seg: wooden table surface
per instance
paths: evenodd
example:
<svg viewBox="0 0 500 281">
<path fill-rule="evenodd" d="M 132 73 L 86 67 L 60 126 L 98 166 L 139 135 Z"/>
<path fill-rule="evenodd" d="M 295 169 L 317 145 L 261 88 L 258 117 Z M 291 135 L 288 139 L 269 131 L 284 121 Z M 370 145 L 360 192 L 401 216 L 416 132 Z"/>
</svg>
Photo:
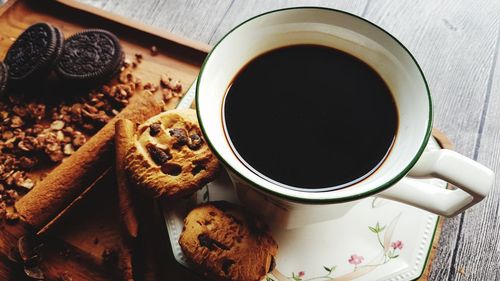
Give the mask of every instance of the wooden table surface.
<svg viewBox="0 0 500 281">
<path fill-rule="evenodd" d="M 358 0 L 290 1 L 266 0 L 257 1 L 235 0 L 188 1 L 180 0 L 80 0 L 80 1 L 177 34 L 213 45 L 228 31 L 243 20 L 263 12 L 284 7 L 306 5 L 323 6 L 344 10 L 361 16 L 384 28 L 403 42 L 418 60 L 428 80 L 434 103 L 434 126 L 445 132 L 455 144 L 457 151 L 490 167 L 496 172 L 498 181 L 500 172 L 500 60 L 498 55 L 500 40 L 500 0 L 444 0 L 440 1 Z M 431 280 L 500 280 L 500 188 L 497 184 L 488 197 L 482 202 L 459 216 L 445 221 L 439 243 L 439 250 L 432 264 Z"/>
</svg>

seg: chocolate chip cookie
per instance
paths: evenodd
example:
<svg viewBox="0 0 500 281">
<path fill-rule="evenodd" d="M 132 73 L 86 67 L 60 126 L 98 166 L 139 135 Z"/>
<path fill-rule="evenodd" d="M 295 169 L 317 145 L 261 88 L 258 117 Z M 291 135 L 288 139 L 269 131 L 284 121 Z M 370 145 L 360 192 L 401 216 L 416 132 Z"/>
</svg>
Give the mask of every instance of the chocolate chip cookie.
<svg viewBox="0 0 500 281">
<path fill-rule="evenodd" d="M 266 225 L 261 222 L 240 207 L 223 201 L 219 201 L 201 205 L 192 210 L 184 220 L 184 228 L 179 240 L 181 248 L 187 258 L 208 278 L 225 281 L 259 281 L 269 272 L 273 270 L 278 247 L 271 235 Z"/>
<path fill-rule="evenodd" d="M 132 182 L 156 197 L 172 198 L 193 192 L 214 179 L 219 168 L 219 162 L 210 150 L 201 133 L 198 123 L 195 110 L 189 109 L 181 110 L 177 109 L 162 113 L 148 120 L 138 127 L 137 131 L 133 138 L 134 143 L 127 153 L 125 159 L 126 163 L 125 168 L 129 174 Z"/>
</svg>

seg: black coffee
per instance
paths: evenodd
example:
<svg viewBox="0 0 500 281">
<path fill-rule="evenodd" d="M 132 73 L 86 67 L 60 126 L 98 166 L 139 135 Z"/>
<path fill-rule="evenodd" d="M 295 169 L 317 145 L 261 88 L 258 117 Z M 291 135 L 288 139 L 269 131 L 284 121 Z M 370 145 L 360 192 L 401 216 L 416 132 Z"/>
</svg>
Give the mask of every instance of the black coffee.
<svg viewBox="0 0 500 281">
<path fill-rule="evenodd" d="M 224 117 L 228 135 L 236 154 L 255 172 L 265 178 L 288 186 L 320 191 L 347 185 L 367 177 L 382 163 L 392 146 L 398 126 L 398 115 L 394 100 L 388 87 L 381 77 L 366 63 L 342 51 L 316 45 L 294 45 L 273 50 L 263 54 L 250 61 L 235 77 L 226 94 L 224 108 Z"/>
</svg>

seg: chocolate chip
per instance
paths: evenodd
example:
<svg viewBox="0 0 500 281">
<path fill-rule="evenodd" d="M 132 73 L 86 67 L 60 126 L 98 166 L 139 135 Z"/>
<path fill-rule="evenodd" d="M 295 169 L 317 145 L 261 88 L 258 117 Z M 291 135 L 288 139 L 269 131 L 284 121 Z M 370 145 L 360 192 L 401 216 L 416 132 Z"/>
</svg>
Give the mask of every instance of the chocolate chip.
<svg viewBox="0 0 500 281">
<path fill-rule="evenodd" d="M 230 267 L 235 263 L 235 261 L 230 259 L 224 258 L 222 261 L 222 271 L 227 275 L 229 272 Z"/>
<path fill-rule="evenodd" d="M 195 134 L 194 134 L 189 137 L 190 138 L 190 142 L 188 143 L 188 147 L 193 150 L 197 150 L 198 149 L 202 146 L 203 142 L 202 138 L 199 135 Z"/>
<path fill-rule="evenodd" d="M 154 162 L 158 165 L 162 165 L 172 158 L 172 156 L 163 150 L 159 148 L 155 145 L 151 143 L 146 144 L 146 148 Z"/>
<path fill-rule="evenodd" d="M 192 169 L 191 173 L 194 175 L 198 174 L 200 172 L 206 168 L 202 165 L 197 165 Z"/>
<path fill-rule="evenodd" d="M 156 136 L 160 133 L 161 129 L 161 124 L 159 122 L 155 122 L 157 123 L 154 123 L 149 126 L 150 130 L 149 132 L 150 136 L 156 137 L 154 136 Z"/>
<path fill-rule="evenodd" d="M 166 174 L 173 176 L 177 176 L 178 175 L 182 172 L 182 168 L 180 165 L 173 163 L 164 163 L 161 167 L 161 171 Z"/>
<path fill-rule="evenodd" d="M 201 234 L 198 236 L 198 240 L 200 244 L 200 246 L 208 248 L 210 250 L 215 250 L 215 248 L 213 244 L 213 239 L 212 239 L 206 234 Z"/>
<path fill-rule="evenodd" d="M 184 145 L 189 143 L 189 138 L 188 138 L 186 130 L 181 128 L 174 128 L 169 131 L 169 132 L 172 137 L 176 138 L 176 142 L 174 146 L 177 148 L 179 148 L 183 146 Z"/>
<path fill-rule="evenodd" d="M 223 250 L 229 250 L 229 248 L 220 242 L 213 239 L 208 236 L 207 234 L 203 233 L 198 236 L 198 238 L 199 242 L 202 247 L 205 247 L 212 251 L 215 250 L 217 249 L 215 248 L 219 248 Z"/>
</svg>

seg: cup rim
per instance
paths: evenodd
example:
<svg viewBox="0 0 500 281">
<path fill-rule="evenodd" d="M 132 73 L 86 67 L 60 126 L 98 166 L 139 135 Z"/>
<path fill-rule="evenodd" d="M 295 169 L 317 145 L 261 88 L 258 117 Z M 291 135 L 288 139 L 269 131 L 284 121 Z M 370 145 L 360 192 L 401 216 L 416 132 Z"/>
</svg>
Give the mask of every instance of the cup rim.
<svg viewBox="0 0 500 281">
<path fill-rule="evenodd" d="M 432 133 L 432 126 L 433 118 L 432 101 L 429 86 L 422 69 L 413 55 L 406 46 L 386 30 L 372 22 L 362 17 L 349 12 L 333 8 L 309 6 L 297 6 L 269 11 L 252 17 L 242 22 L 233 28 L 220 39 L 209 52 L 202 65 L 198 77 L 198 82 L 196 85 L 196 93 L 195 100 L 196 108 L 199 108 L 200 81 L 201 81 L 204 73 L 205 67 L 211 56 L 221 42 L 229 35 L 235 31 L 241 26 L 257 18 L 267 15 L 284 11 L 295 10 L 312 10 L 314 9 L 341 13 L 355 18 L 371 25 L 386 34 L 404 50 L 410 57 L 420 73 L 425 86 L 428 99 L 429 109 L 429 113 L 425 135 L 419 149 L 411 161 L 395 176 L 381 185 L 364 192 L 348 196 L 336 198 L 315 198 L 315 199 L 292 196 L 269 189 L 254 182 L 231 166 L 222 156 L 210 140 L 203 124 L 203 120 L 199 110 L 196 111 L 200 127 L 211 150 L 224 165 L 232 172 L 251 186 L 265 193 L 297 203 L 316 204 L 325 204 L 340 203 L 358 200 L 378 193 L 390 187 L 403 178 L 411 169 L 416 163 L 424 151 L 427 144 Z"/>
</svg>

